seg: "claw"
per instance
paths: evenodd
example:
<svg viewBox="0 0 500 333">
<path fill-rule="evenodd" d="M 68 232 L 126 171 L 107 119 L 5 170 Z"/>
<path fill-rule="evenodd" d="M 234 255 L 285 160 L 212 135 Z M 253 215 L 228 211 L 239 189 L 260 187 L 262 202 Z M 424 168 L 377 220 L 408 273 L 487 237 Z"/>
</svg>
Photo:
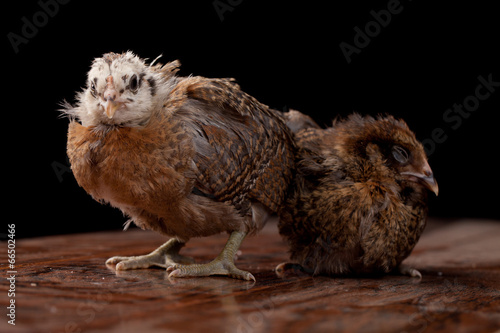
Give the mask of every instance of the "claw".
<svg viewBox="0 0 500 333">
<path fill-rule="evenodd" d="M 406 265 L 400 265 L 398 268 L 398 270 L 401 274 L 416 278 L 422 279 L 422 275 L 421 274 L 418 270 L 413 268 Z"/>
</svg>

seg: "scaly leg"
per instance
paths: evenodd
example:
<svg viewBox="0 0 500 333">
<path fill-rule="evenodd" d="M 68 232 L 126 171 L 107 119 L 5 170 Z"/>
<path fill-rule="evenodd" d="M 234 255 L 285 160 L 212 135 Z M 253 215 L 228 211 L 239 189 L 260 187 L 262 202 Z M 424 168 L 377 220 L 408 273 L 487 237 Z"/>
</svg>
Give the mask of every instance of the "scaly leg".
<svg viewBox="0 0 500 333">
<path fill-rule="evenodd" d="M 106 261 L 106 265 L 116 265 L 116 270 L 127 270 L 144 268 L 148 268 L 154 266 L 165 268 L 178 263 L 184 263 L 189 264 L 195 261 L 191 258 L 179 254 L 180 249 L 186 244 L 174 238 L 172 238 L 149 254 L 140 256 L 130 256 L 132 257 L 117 256 L 110 258 Z"/>
<path fill-rule="evenodd" d="M 251 280 L 255 281 L 254 277 L 251 273 L 238 269 L 234 264 L 234 257 L 242 242 L 246 235 L 245 232 L 236 231 L 232 232 L 222 252 L 212 262 L 205 264 L 184 265 L 174 264 L 167 268 L 167 271 L 170 272 L 169 277 L 192 277 L 199 276 L 222 275 L 226 275 L 233 278 L 251 281 Z"/>
</svg>

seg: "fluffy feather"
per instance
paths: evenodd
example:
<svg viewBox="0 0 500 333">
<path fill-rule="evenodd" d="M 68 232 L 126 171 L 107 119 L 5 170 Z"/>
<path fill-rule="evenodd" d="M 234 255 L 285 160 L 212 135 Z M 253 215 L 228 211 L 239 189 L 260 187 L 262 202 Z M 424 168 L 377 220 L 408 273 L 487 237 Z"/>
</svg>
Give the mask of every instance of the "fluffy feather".
<svg viewBox="0 0 500 333">
<path fill-rule="evenodd" d="M 71 117 L 68 134 L 68 152 L 73 172 L 79 184 L 95 199 L 121 209 L 138 226 L 175 237 L 176 244 L 183 244 L 193 237 L 209 236 L 221 232 L 228 232 L 240 241 L 245 234 L 260 231 L 270 214 L 275 213 L 282 207 L 294 168 L 294 143 L 281 115 L 242 91 L 232 80 L 176 76 L 180 62 L 176 61 L 165 64 L 148 65 L 134 54 L 129 52 L 122 54 L 109 53 L 94 61 L 88 76 L 87 88 L 77 96 L 78 101 L 75 107 L 65 104 L 65 113 Z M 118 264 L 117 269 L 148 267 L 152 265 L 179 267 L 175 261 L 168 264 L 151 260 L 156 254 L 142 259 L 118 257 L 107 262 Z M 214 270 L 218 273 L 246 279 L 255 279 L 231 266 L 231 270 Z M 188 269 L 182 267 L 175 271 L 174 276 L 200 274 L 198 268 Z M 164 256 L 176 257 L 179 245 L 162 247 Z M 205 266 L 202 271 L 207 275 L 212 274 Z"/>
<path fill-rule="evenodd" d="M 390 116 L 375 119 L 354 114 L 344 120 L 335 121 L 332 127 L 326 129 L 310 128 L 299 131 L 296 135 L 299 148 L 298 161 L 298 173 L 294 185 L 295 189 L 281 215 L 279 224 L 280 232 L 290 245 L 291 258 L 301 264 L 304 269 L 314 274 L 387 273 L 399 267 L 401 263 L 411 252 L 425 227 L 427 211 L 427 187 L 437 194 L 437 185 L 427 162 L 423 147 L 405 123 Z M 417 270 L 405 269 L 404 273 L 416 276 L 420 275 Z"/>
</svg>

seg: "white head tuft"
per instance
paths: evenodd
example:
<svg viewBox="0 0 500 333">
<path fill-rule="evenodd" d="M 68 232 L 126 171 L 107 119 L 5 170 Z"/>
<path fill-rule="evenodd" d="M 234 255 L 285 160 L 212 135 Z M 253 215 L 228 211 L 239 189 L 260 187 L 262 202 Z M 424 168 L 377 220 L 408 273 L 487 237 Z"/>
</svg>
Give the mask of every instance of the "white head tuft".
<svg viewBox="0 0 500 333">
<path fill-rule="evenodd" d="M 158 70 L 159 66 L 146 65 L 145 61 L 129 51 L 121 54 L 111 53 L 104 54 L 101 58 L 96 58 L 93 62 L 87 78 L 87 86 L 84 91 L 78 94 L 78 105 L 72 109 L 65 107 L 65 112 L 75 117 L 85 126 L 110 125 L 127 126 L 131 127 L 146 124 L 156 108 L 160 107 L 166 97 L 172 88 L 175 81 L 175 76 L 162 73 Z"/>
</svg>

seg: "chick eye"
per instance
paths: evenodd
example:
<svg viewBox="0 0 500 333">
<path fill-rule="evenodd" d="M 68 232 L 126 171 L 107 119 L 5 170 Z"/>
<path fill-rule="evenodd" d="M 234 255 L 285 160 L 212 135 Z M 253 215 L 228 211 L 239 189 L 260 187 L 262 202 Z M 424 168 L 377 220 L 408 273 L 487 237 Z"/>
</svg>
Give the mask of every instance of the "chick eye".
<svg viewBox="0 0 500 333">
<path fill-rule="evenodd" d="M 395 159 L 400 163 L 402 163 L 402 164 L 407 162 L 409 158 L 409 154 L 406 149 L 405 149 L 400 146 L 394 146 L 392 150 L 392 153 Z"/>
<path fill-rule="evenodd" d="M 132 92 L 136 93 L 139 87 L 139 83 L 137 75 L 134 74 L 130 79 L 129 84 L 129 88 Z"/>
<path fill-rule="evenodd" d="M 90 82 L 90 91 L 91 95 L 95 98 L 97 98 L 97 90 L 96 83 L 97 79 L 95 79 Z"/>
</svg>

